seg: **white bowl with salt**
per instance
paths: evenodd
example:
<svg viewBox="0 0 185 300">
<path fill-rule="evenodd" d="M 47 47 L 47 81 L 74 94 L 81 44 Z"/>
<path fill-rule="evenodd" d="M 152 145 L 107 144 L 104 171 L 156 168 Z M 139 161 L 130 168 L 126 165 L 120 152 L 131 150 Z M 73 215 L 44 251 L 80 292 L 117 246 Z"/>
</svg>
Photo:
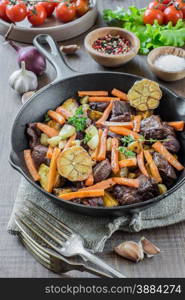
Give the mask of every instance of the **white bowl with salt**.
<svg viewBox="0 0 185 300">
<path fill-rule="evenodd" d="M 181 48 L 173 47 L 160 47 L 151 51 L 147 58 L 148 64 L 150 68 L 155 75 L 161 79 L 165 81 L 174 81 L 179 80 L 185 77 L 185 50 Z"/>
</svg>

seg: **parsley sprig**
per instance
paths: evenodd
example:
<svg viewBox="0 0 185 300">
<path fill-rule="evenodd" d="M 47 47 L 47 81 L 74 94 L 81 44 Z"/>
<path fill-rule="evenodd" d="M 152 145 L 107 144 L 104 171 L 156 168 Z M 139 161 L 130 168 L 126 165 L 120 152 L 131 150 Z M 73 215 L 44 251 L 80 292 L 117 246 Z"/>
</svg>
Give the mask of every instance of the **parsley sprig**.
<svg viewBox="0 0 185 300">
<path fill-rule="evenodd" d="M 87 118 L 84 114 L 83 108 L 81 105 L 76 111 L 73 117 L 71 117 L 68 119 L 68 123 L 72 125 L 76 128 L 77 131 L 84 131 L 86 127 L 86 124 Z"/>
<path fill-rule="evenodd" d="M 131 158 L 136 156 L 135 152 L 132 151 L 127 149 L 126 147 L 122 146 L 118 148 L 119 151 L 124 154 L 127 158 Z"/>
</svg>

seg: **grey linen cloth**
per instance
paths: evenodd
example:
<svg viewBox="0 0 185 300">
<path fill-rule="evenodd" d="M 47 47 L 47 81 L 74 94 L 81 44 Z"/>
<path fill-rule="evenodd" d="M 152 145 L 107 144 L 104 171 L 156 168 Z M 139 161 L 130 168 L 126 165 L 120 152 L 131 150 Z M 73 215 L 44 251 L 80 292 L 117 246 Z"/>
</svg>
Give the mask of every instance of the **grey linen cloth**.
<svg viewBox="0 0 185 300">
<path fill-rule="evenodd" d="M 12 234 L 18 234 L 18 229 L 16 226 L 14 218 L 17 211 L 17 214 L 27 200 L 31 200 L 47 210 L 72 228 L 73 228 L 82 235 L 85 240 L 85 246 L 93 252 L 102 252 L 104 248 L 105 243 L 116 230 L 131 231 L 139 231 L 145 229 L 160 227 L 176 223 L 185 220 L 185 184 L 176 192 L 162 201 L 138 214 L 137 218 L 135 218 L 134 224 L 131 216 L 113 217 L 96 217 L 86 216 L 74 213 L 59 206 L 50 199 L 44 196 L 41 192 L 37 190 L 22 177 L 11 217 L 8 224 L 8 232 Z"/>
</svg>

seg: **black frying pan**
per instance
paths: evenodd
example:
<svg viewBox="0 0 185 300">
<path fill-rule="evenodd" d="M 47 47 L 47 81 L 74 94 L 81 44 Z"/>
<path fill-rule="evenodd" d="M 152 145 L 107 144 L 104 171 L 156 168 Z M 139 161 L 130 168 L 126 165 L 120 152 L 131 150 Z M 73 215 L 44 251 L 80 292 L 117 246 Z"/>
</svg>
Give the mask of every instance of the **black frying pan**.
<svg viewBox="0 0 185 300">
<path fill-rule="evenodd" d="M 26 124 L 30 122 L 35 122 L 42 121 L 45 113 L 50 109 L 54 109 L 62 103 L 66 99 L 75 95 L 78 90 L 111 90 L 113 87 L 126 91 L 130 89 L 136 80 L 142 79 L 141 77 L 129 74 L 122 73 L 106 72 L 79 74 L 68 67 L 65 62 L 56 44 L 49 35 L 39 35 L 34 40 L 34 44 L 45 56 L 55 68 L 57 72 L 57 77 L 54 82 L 41 89 L 23 106 L 16 116 L 11 133 L 11 140 L 12 150 L 10 156 L 10 164 L 19 172 L 37 189 L 63 207 L 87 215 L 116 216 L 120 216 L 126 213 L 136 213 L 160 201 L 175 191 L 182 185 L 185 180 L 185 172 L 182 172 L 176 183 L 167 193 L 144 202 L 128 205 L 110 208 L 98 207 L 92 207 L 76 204 L 72 202 L 63 200 L 43 190 L 38 184 L 33 181 L 25 165 L 23 157 L 23 150 L 28 148 L 28 142 L 25 133 Z M 178 96 L 165 87 L 161 86 L 163 96 L 158 112 L 164 121 L 185 120 L 185 99 Z M 181 143 L 180 161 L 185 165 L 185 133 L 179 133 L 179 139 Z M 50 45 L 50 50 L 46 50 L 44 44 Z"/>
</svg>

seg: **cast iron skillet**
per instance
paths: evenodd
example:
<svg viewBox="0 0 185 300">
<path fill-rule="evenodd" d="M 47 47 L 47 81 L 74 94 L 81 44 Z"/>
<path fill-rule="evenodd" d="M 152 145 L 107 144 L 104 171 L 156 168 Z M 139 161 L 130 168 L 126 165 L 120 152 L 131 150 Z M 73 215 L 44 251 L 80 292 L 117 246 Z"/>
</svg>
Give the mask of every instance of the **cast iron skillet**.
<svg viewBox="0 0 185 300">
<path fill-rule="evenodd" d="M 10 156 L 10 164 L 28 180 L 32 185 L 46 196 L 57 202 L 61 206 L 71 210 L 85 215 L 116 216 L 120 216 L 126 213 L 136 213 L 160 201 L 175 191 L 182 185 L 185 180 L 185 172 L 182 172 L 176 183 L 167 193 L 144 202 L 111 208 L 97 207 L 90 207 L 77 204 L 69 201 L 65 201 L 45 191 L 36 183 L 32 179 L 25 165 L 23 157 L 23 150 L 29 147 L 25 132 L 26 124 L 30 122 L 35 122 L 42 121 L 45 113 L 50 109 L 54 109 L 62 103 L 66 99 L 75 95 L 78 90 L 110 90 L 114 87 L 125 91 L 129 90 L 136 80 L 142 79 L 141 77 L 129 74 L 122 73 L 104 72 L 79 74 L 68 67 L 65 62 L 54 40 L 48 35 L 38 35 L 34 40 L 34 44 L 45 56 L 56 69 L 57 73 L 57 77 L 54 82 L 43 88 L 34 95 L 21 109 L 16 116 L 11 133 L 11 140 L 12 150 Z M 185 99 L 176 95 L 165 87 L 161 86 L 163 97 L 158 112 L 162 119 L 167 121 L 180 120 L 185 120 Z M 185 132 L 179 134 L 179 139 L 181 143 L 180 161 L 185 165 Z M 46 50 L 45 44 L 50 45 L 50 50 Z"/>
</svg>

